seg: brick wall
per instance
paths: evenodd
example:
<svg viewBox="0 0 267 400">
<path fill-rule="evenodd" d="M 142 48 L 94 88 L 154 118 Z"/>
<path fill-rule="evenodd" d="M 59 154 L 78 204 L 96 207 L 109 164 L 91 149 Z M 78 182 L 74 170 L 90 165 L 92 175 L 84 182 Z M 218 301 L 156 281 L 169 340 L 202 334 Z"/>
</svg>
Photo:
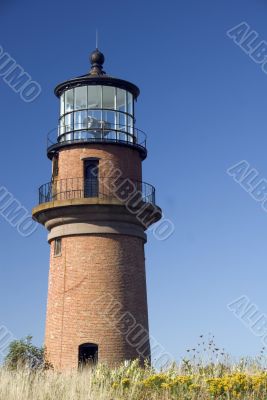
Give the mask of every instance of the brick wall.
<svg viewBox="0 0 267 400">
<path fill-rule="evenodd" d="M 128 331 L 135 326 L 135 333 L 143 331 L 137 324 L 148 330 L 144 246 L 143 240 L 132 236 L 112 235 L 95 235 L 68 237 L 62 238 L 62 255 L 54 258 L 54 240 L 51 244 L 51 252 L 46 332 L 46 344 L 49 360 L 55 368 L 63 370 L 78 367 L 78 345 L 88 342 L 98 344 L 99 348 L 99 361 L 114 364 L 130 359 L 138 358 L 140 354 L 137 349 L 137 343 L 141 341 L 136 339 L 135 345 L 128 343 L 133 339 L 133 335 L 126 340 Z M 109 310 L 111 299 L 115 299 L 122 306 L 122 310 L 118 305 Z M 149 349 L 144 345 L 143 355 L 149 356 Z M 129 315 L 124 312 L 128 312 L 136 319 L 135 324 Z M 61 164 L 64 161 L 61 153 Z M 141 338 L 146 335 L 141 333 Z M 124 314 L 125 318 L 120 320 Z"/>
<path fill-rule="evenodd" d="M 84 145 L 83 147 L 72 147 L 69 149 L 64 149 L 59 152 L 59 158 L 58 162 L 59 172 L 57 179 L 76 178 L 82 178 L 84 174 L 84 161 L 81 159 L 88 157 L 95 157 L 100 159 L 99 170 L 99 176 L 103 177 L 106 176 L 110 176 L 110 165 L 106 161 L 110 161 L 114 167 L 122 171 L 124 177 L 125 177 L 140 181 L 142 180 L 141 158 L 139 153 L 137 150 L 123 146 L 103 144 L 105 145 L 97 145 L 91 144 L 88 146 Z"/>
</svg>

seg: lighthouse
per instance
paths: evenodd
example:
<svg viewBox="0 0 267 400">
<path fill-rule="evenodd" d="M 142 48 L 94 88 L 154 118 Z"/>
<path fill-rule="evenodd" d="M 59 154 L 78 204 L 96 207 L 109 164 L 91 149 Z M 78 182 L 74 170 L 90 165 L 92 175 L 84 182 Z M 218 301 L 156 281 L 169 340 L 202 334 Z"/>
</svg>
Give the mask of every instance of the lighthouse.
<svg viewBox="0 0 267 400">
<path fill-rule="evenodd" d="M 142 180 L 142 162 L 147 158 L 147 139 L 145 133 L 136 128 L 135 106 L 139 93 L 138 87 L 131 82 L 108 75 L 103 69 L 104 55 L 97 49 L 90 54 L 91 69 L 84 75 L 60 83 L 54 90 L 59 101 L 60 111 L 58 127 L 48 134 L 47 155 L 52 164 L 52 176 L 50 181 L 39 188 L 39 203 L 33 210 L 33 218 L 48 229 L 48 240 L 50 247 L 50 261 L 45 339 L 46 357 L 57 371 L 71 370 L 88 363 L 105 363 L 112 366 L 127 360 L 139 359 L 141 363 L 150 359 L 148 316 L 144 246 L 147 240 L 146 230 L 162 217 L 161 209 L 156 205 L 155 188 Z"/>
</svg>

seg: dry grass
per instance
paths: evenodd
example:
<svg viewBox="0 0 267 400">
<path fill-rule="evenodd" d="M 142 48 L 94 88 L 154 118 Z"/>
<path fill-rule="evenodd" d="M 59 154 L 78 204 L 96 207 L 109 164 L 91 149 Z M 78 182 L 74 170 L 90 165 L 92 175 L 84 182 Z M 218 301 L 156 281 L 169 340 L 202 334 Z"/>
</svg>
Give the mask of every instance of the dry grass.
<svg viewBox="0 0 267 400">
<path fill-rule="evenodd" d="M 187 360 L 180 365 L 173 366 L 163 372 L 157 372 L 149 367 L 141 369 L 135 361 L 115 369 L 111 369 L 103 365 L 94 368 L 62 374 L 50 370 L 33 372 L 23 369 L 11 371 L 4 368 L 0 368 L 0 400 L 128 400 L 172 400 L 176 399 L 183 400 L 233 399 L 252 400 L 267 400 L 267 374 L 264 367 L 257 361 L 244 360 L 236 365 L 224 364 L 220 362 L 203 365 L 196 364 L 192 361 Z"/>
<path fill-rule="evenodd" d="M 212 336 L 206 340 L 201 335 L 195 348 L 187 350 L 187 357 L 183 359 L 179 365 L 175 364 L 160 372 L 147 365 L 145 369 L 140 367 L 137 361 L 126 363 L 116 368 L 112 368 L 102 365 L 68 373 L 58 373 L 52 370 L 38 370 L 34 372 L 28 369 L 20 368 L 11 370 L 0 366 L 0 400 L 177 400 L 267 400 L 267 359 L 264 355 L 266 350 L 263 348 L 259 356 L 253 359 L 242 359 L 237 362 L 233 362 L 223 349 L 217 347 Z"/>
</svg>

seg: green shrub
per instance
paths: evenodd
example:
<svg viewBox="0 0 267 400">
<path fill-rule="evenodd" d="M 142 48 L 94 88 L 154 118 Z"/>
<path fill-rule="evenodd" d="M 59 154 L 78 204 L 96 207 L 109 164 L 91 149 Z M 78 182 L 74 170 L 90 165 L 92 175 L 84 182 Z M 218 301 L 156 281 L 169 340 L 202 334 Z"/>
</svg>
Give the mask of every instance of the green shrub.
<svg viewBox="0 0 267 400">
<path fill-rule="evenodd" d="M 49 367 L 45 360 L 45 351 L 43 347 L 40 348 L 32 344 L 32 336 L 27 336 L 25 339 L 17 340 L 11 342 L 9 346 L 9 350 L 7 356 L 5 357 L 4 364 L 8 369 L 14 370 L 20 368 L 29 368 L 33 370 L 41 369 L 45 369 Z"/>
</svg>

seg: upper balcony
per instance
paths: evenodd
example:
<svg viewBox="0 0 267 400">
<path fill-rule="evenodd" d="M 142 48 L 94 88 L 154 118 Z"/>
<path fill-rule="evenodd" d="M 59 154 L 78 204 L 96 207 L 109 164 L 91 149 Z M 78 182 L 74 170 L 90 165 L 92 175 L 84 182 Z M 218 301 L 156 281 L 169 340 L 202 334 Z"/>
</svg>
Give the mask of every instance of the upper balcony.
<svg viewBox="0 0 267 400">
<path fill-rule="evenodd" d="M 61 126 L 49 132 L 47 139 L 47 154 L 50 159 L 52 159 L 54 155 L 59 149 L 64 147 L 88 143 L 101 144 L 105 143 L 114 144 L 136 148 L 140 153 L 142 159 L 145 159 L 147 155 L 146 142 L 146 134 L 142 131 L 135 128 L 117 124 L 108 123 L 105 121 L 101 121 L 88 117 L 86 122 L 73 124 L 69 125 Z"/>
</svg>

